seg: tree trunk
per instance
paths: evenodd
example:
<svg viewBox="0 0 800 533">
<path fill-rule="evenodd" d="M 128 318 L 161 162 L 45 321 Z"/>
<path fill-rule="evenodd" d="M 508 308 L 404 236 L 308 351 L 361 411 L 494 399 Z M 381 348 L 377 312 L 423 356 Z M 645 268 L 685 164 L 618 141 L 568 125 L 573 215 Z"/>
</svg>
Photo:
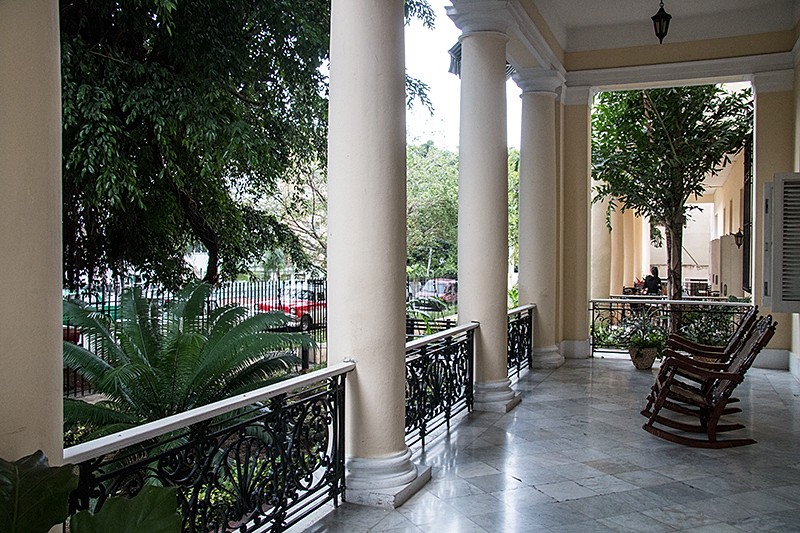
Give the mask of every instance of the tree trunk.
<svg viewBox="0 0 800 533">
<path fill-rule="evenodd" d="M 670 300 L 679 300 L 682 296 L 682 244 L 683 224 L 679 222 L 673 223 L 666 227 L 667 257 L 667 264 L 668 296 Z"/>
<path fill-rule="evenodd" d="M 667 254 L 668 300 L 682 300 L 682 246 L 683 220 L 673 220 L 666 227 Z M 670 333 L 677 333 L 679 332 L 682 319 L 680 306 L 669 305 L 669 329 Z M 674 217 L 682 219 L 684 217 Z"/>
</svg>

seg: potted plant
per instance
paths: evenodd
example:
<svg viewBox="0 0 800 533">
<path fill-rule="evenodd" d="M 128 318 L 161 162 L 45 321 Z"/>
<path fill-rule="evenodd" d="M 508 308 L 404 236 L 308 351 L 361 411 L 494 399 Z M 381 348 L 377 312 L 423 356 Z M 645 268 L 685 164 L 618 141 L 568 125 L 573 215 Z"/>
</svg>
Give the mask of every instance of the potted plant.
<svg viewBox="0 0 800 533">
<path fill-rule="evenodd" d="M 659 331 L 649 331 L 647 332 L 636 332 L 630 337 L 629 344 L 629 353 L 634 366 L 638 369 L 650 369 L 656 358 L 660 358 L 665 344 L 663 336 Z"/>
</svg>

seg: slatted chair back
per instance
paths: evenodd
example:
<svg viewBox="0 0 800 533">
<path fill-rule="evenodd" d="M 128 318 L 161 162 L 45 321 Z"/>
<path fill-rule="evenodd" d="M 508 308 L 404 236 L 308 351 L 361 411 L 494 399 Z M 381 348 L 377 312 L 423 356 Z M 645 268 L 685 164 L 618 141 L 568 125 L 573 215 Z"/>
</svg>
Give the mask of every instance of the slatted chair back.
<svg viewBox="0 0 800 533">
<path fill-rule="evenodd" d="M 777 323 L 772 323 L 772 314 L 759 318 L 750 332 L 746 335 L 745 339 L 731 359 L 726 371 L 730 373 L 742 375 L 746 373 L 760 352 L 767 344 L 774 334 Z M 738 383 L 727 379 L 719 379 L 713 386 L 709 394 L 715 404 L 723 397 L 728 398 Z"/>
<path fill-rule="evenodd" d="M 758 306 L 756 304 L 748 310 L 734 333 L 729 339 L 724 349 L 724 353 L 729 354 L 733 354 L 736 350 L 738 346 L 745 338 L 747 334 L 752 328 L 758 316 Z"/>
</svg>

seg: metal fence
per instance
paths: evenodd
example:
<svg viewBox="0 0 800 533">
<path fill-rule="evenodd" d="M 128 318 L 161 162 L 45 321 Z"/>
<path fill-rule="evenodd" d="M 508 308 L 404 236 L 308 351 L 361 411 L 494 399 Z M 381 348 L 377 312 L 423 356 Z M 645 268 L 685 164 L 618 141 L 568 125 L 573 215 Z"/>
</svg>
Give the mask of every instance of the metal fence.
<svg viewBox="0 0 800 533">
<path fill-rule="evenodd" d="M 532 367 L 533 322 L 532 324 L 533 312 L 536 306 L 532 304 L 522 306 L 508 311 L 508 341 L 507 360 L 508 376 L 516 375 L 517 379 L 523 369 Z"/>
<path fill-rule="evenodd" d="M 214 289 L 206 304 L 209 310 L 219 306 L 234 304 L 247 308 L 249 315 L 273 311 L 283 311 L 290 319 L 287 331 L 300 331 L 310 334 L 314 339 L 317 346 L 297 351 L 303 369 L 325 363 L 327 359 L 327 290 L 326 280 L 311 279 L 307 280 L 293 280 L 243 281 L 227 282 Z M 107 314 L 113 319 L 118 318 L 122 290 L 118 287 L 103 285 L 90 292 L 64 292 L 64 298 L 78 299 L 97 311 Z M 64 368 L 64 395 L 68 397 L 81 397 L 92 393 L 91 387 L 76 371 Z M 169 307 L 173 294 L 161 288 L 149 286 L 142 288 L 143 294 L 152 302 L 164 309 Z M 64 317 L 64 340 L 81 344 L 85 348 L 92 350 L 86 338 Z"/>
<path fill-rule="evenodd" d="M 474 357 L 474 331 L 478 326 L 477 322 L 445 330 L 433 335 L 414 340 L 406 344 L 406 405 L 405 428 L 407 445 L 411 446 L 420 441 L 424 449 L 426 436 L 444 424 L 449 429 L 451 419 L 463 410 L 471 410 L 473 402 Z"/>
<path fill-rule="evenodd" d="M 353 362 L 341 364 L 147 424 L 110 436 L 65 449 L 64 461 L 79 465 L 79 485 L 70 498 L 70 514 L 86 508 L 96 513 L 111 496 L 134 497 L 146 484 L 178 487 L 179 505 L 185 532 L 226 532 L 284 531 L 330 501 L 337 505 L 344 492 L 344 435 L 345 377 L 355 366 Z"/>
<path fill-rule="evenodd" d="M 720 346 L 725 344 L 753 304 L 747 303 L 711 301 L 650 299 L 643 297 L 632 297 L 620 299 L 599 299 L 590 301 L 591 317 L 591 338 L 592 356 L 597 352 L 619 352 L 627 350 L 631 337 L 648 332 L 666 339 L 670 332 L 676 332 L 696 342 Z"/>
</svg>

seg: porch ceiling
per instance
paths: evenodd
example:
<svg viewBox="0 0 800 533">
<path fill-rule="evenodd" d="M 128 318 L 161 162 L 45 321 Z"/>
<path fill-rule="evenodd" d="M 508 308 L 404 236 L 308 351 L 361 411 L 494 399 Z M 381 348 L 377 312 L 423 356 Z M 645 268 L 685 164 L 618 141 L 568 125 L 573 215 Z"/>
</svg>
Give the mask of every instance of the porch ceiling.
<svg viewBox="0 0 800 533">
<path fill-rule="evenodd" d="M 647 45 L 654 44 L 653 26 L 650 18 L 658 9 L 658 0 L 596 0 L 589 2 L 582 0 L 527 0 L 535 5 L 563 49 L 568 52 Z M 684 42 L 704 39 L 730 37 L 787 30 L 793 28 L 800 17 L 800 1 L 795 0 L 690 0 L 666 0 L 664 7 L 673 17 L 666 43 Z"/>
</svg>

